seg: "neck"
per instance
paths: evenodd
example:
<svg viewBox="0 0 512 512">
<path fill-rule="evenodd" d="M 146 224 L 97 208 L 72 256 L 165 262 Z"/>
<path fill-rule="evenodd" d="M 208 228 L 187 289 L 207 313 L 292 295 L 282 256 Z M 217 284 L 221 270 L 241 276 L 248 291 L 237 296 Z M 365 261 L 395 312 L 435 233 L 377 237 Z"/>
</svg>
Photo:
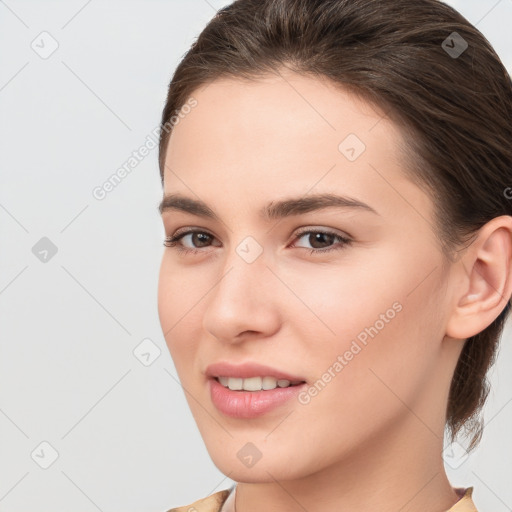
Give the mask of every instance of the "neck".
<svg viewBox="0 0 512 512">
<path fill-rule="evenodd" d="M 238 483 L 236 493 L 236 512 L 255 512 L 263 510 L 270 512 L 296 512 L 308 510 L 349 510 L 353 512 L 376 510 L 383 512 L 423 512 L 427 510 L 434 512 L 443 512 L 448 510 L 460 499 L 447 479 L 442 459 L 443 438 L 428 427 L 413 414 L 408 414 L 401 426 L 391 425 L 385 434 L 365 443 L 364 449 L 318 472 L 299 479 L 256 483 Z"/>
</svg>

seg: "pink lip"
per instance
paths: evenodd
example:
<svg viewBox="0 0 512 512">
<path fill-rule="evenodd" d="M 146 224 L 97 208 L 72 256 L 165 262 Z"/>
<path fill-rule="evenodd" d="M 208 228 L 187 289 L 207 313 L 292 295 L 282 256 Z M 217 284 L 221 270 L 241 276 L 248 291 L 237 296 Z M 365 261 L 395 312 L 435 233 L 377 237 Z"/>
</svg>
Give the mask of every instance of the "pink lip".
<svg viewBox="0 0 512 512">
<path fill-rule="evenodd" d="M 205 373 L 209 378 L 208 383 L 212 402 L 220 412 L 230 417 L 250 419 L 266 413 L 283 404 L 298 394 L 306 386 L 304 378 L 281 371 L 266 365 L 249 362 L 239 365 L 235 365 L 225 362 L 218 362 L 207 367 Z M 216 378 L 220 376 L 225 377 L 245 378 L 270 376 L 280 380 L 288 380 L 292 382 L 303 382 L 300 384 L 284 388 L 278 387 L 272 390 L 253 391 L 231 390 L 223 386 Z"/>
<path fill-rule="evenodd" d="M 250 362 L 239 365 L 235 365 L 225 362 L 219 362 L 207 366 L 205 373 L 207 377 L 217 377 L 222 376 L 226 377 L 247 378 L 259 376 L 270 376 L 280 380 L 286 379 L 292 382 L 297 381 L 306 381 L 303 377 L 292 375 L 268 366 Z"/>
<path fill-rule="evenodd" d="M 210 394 L 212 402 L 219 411 L 225 415 L 235 418 L 249 419 L 258 417 L 274 409 L 295 397 L 308 384 L 304 383 L 286 388 L 276 388 L 272 390 L 252 391 L 234 391 L 227 388 L 218 382 L 215 378 L 211 377 L 208 381 Z"/>
</svg>

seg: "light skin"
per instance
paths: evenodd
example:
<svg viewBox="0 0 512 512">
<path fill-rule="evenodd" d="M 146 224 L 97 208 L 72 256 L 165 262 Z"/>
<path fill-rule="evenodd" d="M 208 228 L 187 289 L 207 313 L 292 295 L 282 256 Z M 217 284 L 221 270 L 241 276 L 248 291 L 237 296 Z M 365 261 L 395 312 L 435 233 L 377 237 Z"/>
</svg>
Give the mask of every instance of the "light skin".
<svg viewBox="0 0 512 512">
<path fill-rule="evenodd" d="M 204 236 L 187 235 L 177 243 L 200 253 L 179 253 L 176 247 L 165 247 L 161 266 L 158 299 L 161 325 L 188 403 L 213 462 L 225 474 L 238 483 L 236 512 L 321 510 L 447 511 L 458 499 L 446 476 L 442 458 L 444 424 L 449 385 L 465 339 L 483 330 L 499 315 L 512 293 L 512 216 L 497 217 L 480 229 L 474 242 L 449 263 L 444 258 L 434 233 L 433 205 L 427 194 L 405 177 L 398 149 L 400 130 L 376 108 L 325 81 L 281 70 L 281 74 L 250 82 L 225 78 L 193 92 L 198 105 L 175 126 L 166 153 L 163 195 L 180 194 L 206 203 L 219 219 L 207 218 L 168 207 L 161 213 L 167 237 L 184 228 L 198 229 Z M 403 307 L 308 404 L 291 401 L 255 419 L 231 419 L 217 410 L 211 401 L 204 372 L 207 365 L 224 359 L 237 364 L 250 360 L 276 367 L 315 383 L 350 347 L 352 341 L 398 302 Z M 329 192 L 359 200 L 374 209 L 333 207 L 267 221 L 258 213 L 268 202 Z M 337 147 L 350 134 L 355 134 L 367 147 L 355 161 L 349 161 Z M 264 249 L 256 260 L 248 264 L 235 249 L 249 235 Z M 236 454 L 249 441 L 263 454 L 255 465 L 246 468 Z M 328 231 L 352 240 L 344 245 L 337 237 L 296 233 L 309 229 L 315 233 Z"/>
</svg>

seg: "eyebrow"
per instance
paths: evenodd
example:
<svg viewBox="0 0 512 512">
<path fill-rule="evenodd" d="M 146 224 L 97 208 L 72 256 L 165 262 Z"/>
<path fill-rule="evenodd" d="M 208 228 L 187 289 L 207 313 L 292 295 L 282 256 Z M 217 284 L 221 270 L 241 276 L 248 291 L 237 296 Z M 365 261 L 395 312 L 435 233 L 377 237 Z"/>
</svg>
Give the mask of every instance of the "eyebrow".
<svg viewBox="0 0 512 512">
<path fill-rule="evenodd" d="M 367 204 L 354 198 L 326 193 L 294 198 L 289 198 L 277 201 L 272 201 L 263 207 L 258 213 L 261 218 L 266 221 L 276 220 L 327 208 L 344 208 L 361 209 L 380 215 L 376 210 Z M 204 202 L 177 193 L 165 195 L 159 206 L 160 213 L 171 210 L 180 211 L 220 222 L 219 216 Z"/>
</svg>

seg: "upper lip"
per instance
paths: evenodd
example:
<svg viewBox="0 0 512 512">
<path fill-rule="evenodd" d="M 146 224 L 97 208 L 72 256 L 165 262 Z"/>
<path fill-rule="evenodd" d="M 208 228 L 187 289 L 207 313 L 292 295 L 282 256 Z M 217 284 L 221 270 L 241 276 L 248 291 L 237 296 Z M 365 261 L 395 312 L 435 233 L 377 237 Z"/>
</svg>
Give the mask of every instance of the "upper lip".
<svg viewBox="0 0 512 512">
<path fill-rule="evenodd" d="M 300 381 L 306 381 L 302 377 L 290 374 L 266 365 L 261 364 L 254 362 L 248 362 L 237 365 L 222 361 L 207 366 L 205 373 L 207 377 L 217 377 L 221 376 L 228 377 L 243 378 L 271 376 L 279 380 Z"/>
</svg>

